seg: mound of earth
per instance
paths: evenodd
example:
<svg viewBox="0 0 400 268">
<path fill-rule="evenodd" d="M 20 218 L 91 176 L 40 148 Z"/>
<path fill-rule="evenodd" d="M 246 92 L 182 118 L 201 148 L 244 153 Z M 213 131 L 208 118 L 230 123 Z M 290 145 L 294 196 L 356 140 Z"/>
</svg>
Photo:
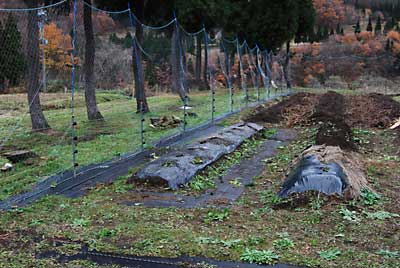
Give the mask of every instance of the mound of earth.
<svg viewBox="0 0 400 268">
<path fill-rule="evenodd" d="M 346 108 L 345 114 L 346 122 L 351 126 L 362 126 L 383 128 L 387 128 L 392 126 L 393 122 L 400 117 L 400 103 L 392 99 L 391 97 L 379 94 L 368 94 L 370 95 L 351 96 L 347 96 L 345 100 L 345 104 Z"/>
<path fill-rule="evenodd" d="M 255 113 L 246 119 L 251 122 L 284 123 L 289 127 L 298 126 L 308 126 L 320 122 L 325 122 L 329 120 L 338 121 L 341 119 L 351 127 L 376 127 L 387 128 L 391 126 L 394 120 L 400 118 L 400 103 L 387 96 L 376 94 L 361 95 L 357 96 L 351 95 L 343 95 L 333 92 L 329 92 L 325 94 L 299 93 L 291 96 L 279 103 L 270 107 L 262 107 L 255 110 Z"/>
</svg>

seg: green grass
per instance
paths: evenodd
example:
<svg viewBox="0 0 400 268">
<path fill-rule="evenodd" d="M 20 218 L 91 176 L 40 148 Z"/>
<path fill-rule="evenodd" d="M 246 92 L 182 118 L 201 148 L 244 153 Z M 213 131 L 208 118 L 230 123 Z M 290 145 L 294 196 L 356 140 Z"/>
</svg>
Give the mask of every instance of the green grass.
<svg viewBox="0 0 400 268">
<path fill-rule="evenodd" d="M 54 131 L 51 135 L 47 133 L 31 133 L 29 115 L 25 113 L 27 109 L 25 95 L 21 94 L 0 96 L 0 110 L 7 113 L 0 117 L 1 134 L 0 132 L 0 144 L 6 146 L 4 150 L 27 149 L 34 151 L 39 157 L 34 162 L 16 164 L 13 171 L 5 174 L 0 174 L 0 201 L 14 194 L 29 190 L 34 183 L 47 176 L 72 168 L 70 119 L 71 115 L 71 102 L 69 94 L 42 94 L 42 103 L 45 110 L 45 115 Z M 127 96 L 121 91 L 100 91 L 97 95 L 100 110 L 106 122 L 89 122 L 86 117 L 86 111 L 83 93 L 78 92 L 76 96 L 76 105 L 75 116 L 78 123 L 77 130 L 77 135 L 79 139 L 77 161 L 81 166 L 105 161 L 129 152 L 133 152 L 141 148 L 140 131 L 140 115 L 135 112 L 136 102 Z M 149 126 L 150 118 L 166 115 L 171 116 L 173 115 L 183 119 L 183 111 L 178 108 L 184 105 L 177 95 L 164 94 L 147 98 L 151 112 L 145 115 L 146 120 L 144 124 L 146 148 L 152 147 L 154 143 L 164 137 L 182 131 L 183 125 L 170 129 L 154 129 Z M 187 117 L 188 129 L 211 120 L 211 94 L 207 92 L 191 92 L 189 106 L 194 107 L 189 112 L 194 112 L 197 116 Z M 230 101 L 228 89 L 221 89 L 216 92 L 215 99 L 215 118 L 230 112 Z M 250 102 L 246 103 L 244 92 L 234 92 L 234 110 L 241 109 L 257 101 L 257 89 L 249 89 Z M 2 164 L 5 159 L 0 159 Z"/>
<path fill-rule="evenodd" d="M 38 260 L 34 257 L 37 253 L 52 250 L 65 254 L 78 253 L 82 244 L 86 244 L 92 249 L 123 254 L 175 257 L 184 255 L 201 256 L 223 260 L 265 263 L 287 263 L 315 267 L 334 268 L 338 267 L 373 268 L 383 268 L 400 267 L 397 223 L 399 207 L 398 203 L 400 182 L 397 178 L 400 171 L 399 159 L 385 160 L 385 156 L 392 155 L 394 149 L 390 142 L 393 137 L 384 131 L 373 131 L 367 138 L 380 145 L 364 154 L 365 146 L 372 146 L 374 142 L 364 143 L 361 151 L 372 187 L 381 197 L 377 203 L 371 196 L 350 202 L 328 199 L 322 196 L 301 206 L 291 207 L 291 202 L 282 203 L 276 196 L 289 162 L 313 142 L 315 133 L 314 129 L 302 129 L 299 138 L 287 146 L 280 147 L 277 155 L 265 161 L 266 165 L 264 173 L 254 181 L 254 185 L 247 187 L 242 197 L 227 210 L 206 208 L 192 209 L 162 208 L 149 208 L 138 206 L 126 206 L 125 202 L 134 199 L 135 192 L 130 191 L 134 186 L 126 183 L 129 176 L 121 178 L 112 184 L 96 187 L 87 196 L 75 199 L 69 199 L 59 196 L 47 197 L 27 208 L 0 213 L 0 267 L 92 267 L 82 260 L 62 265 L 53 259 Z M 349 212 L 360 220 L 356 223 L 344 218 Z"/>
</svg>

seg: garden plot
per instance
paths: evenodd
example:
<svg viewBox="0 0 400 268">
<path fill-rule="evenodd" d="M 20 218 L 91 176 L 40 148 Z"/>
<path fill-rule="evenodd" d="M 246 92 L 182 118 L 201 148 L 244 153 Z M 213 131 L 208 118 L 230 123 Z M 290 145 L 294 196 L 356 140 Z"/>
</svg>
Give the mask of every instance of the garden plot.
<svg viewBox="0 0 400 268">
<path fill-rule="evenodd" d="M 213 178 L 211 174 L 206 170 L 202 171 L 202 177 L 207 177 L 207 182 L 202 181 L 202 179 L 195 179 L 187 186 L 192 189 L 197 189 L 200 193 L 191 191 L 187 192 L 163 191 L 152 191 L 147 188 L 131 191 L 130 201 L 122 200 L 119 202 L 129 205 L 143 205 L 147 207 L 167 207 L 190 208 L 218 207 L 223 208 L 229 207 L 245 192 L 246 188 L 254 183 L 254 179 L 263 173 L 267 160 L 277 154 L 280 147 L 285 146 L 297 136 L 297 131 L 289 129 L 271 129 L 264 139 L 260 139 L 253 143 L 252 149 L 249 149 L 247 154 L 240 152 L 244 150 L 240 146 L 234 153 L 240 155 L 236 164 L 229 165 L 230 161 L 225 165 L 222 163 L 224 160 L 219 161 L 210 166 L 210 169 L 218 168 L 218 178 Z M 225 161 L 233 158 L 227 155 Z"/>
<path fill-rule="evenodd" d="M 171 188 L 176 190 L 182 185 L 188 182 L 199 172 L 219 159 L 223 156 L 233 152 L 237 148 L 246 140 L 260 132 L 264 127 L 251 123 L 240 123 L 224 129 L 216 135 L 200 140 L 192 144 L 185 146 L 181 149 L 167 154 L 146 166 L 137 173 L 136 180 L 156 185 L 166 185 Z"/>
</svg>

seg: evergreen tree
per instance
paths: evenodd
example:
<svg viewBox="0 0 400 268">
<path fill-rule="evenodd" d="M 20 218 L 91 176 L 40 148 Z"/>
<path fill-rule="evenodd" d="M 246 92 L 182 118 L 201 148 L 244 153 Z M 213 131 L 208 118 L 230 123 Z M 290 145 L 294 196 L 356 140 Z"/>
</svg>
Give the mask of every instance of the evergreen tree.
<svg viewBox="0 0 400 268">
<path fill-rule="evenodd" d="M 330 35 L 334 35 L 335 33 L 333 27 L 330 32 Z"/>
<path fill-rule="evenodd" d="M 384 27 L 384 33 L 387 34 L 389 32 L 395 27 L 396 23 L 395 19 L 393 16 L 391 19 L 387 21 Z"/>
<path fill-rule="evenodd" d="M 354 27 L 354 32 L 357 34 L 361 33 L 361 31 L 360 20 L 358 20 L 356 25 Z"/>
<path fill-rule="evenodd" d="M 2 67 L 1 74 L 2 77 L 9 80 L 10 84 L 14 86 L 18 84 L 22 78 L 24 73 L 25 67 L 25 60 L 24 56 L 22 52 L 21 35 L 19 31 L 14 17 L 9 13 L 3 32 L 2 30 L 2 37 L 1 52 L 2 56 L 1 63 Z"/>
<path fill-rule="evenodd" d="M 386 51 L 391 51 L 391 43 L 390 39 L 387 39 L 387 42 L 385 48 Z"/>
<path fill-rule="evenodd" d="M 344 28 L 341 28 L 340 31 L 340 35 L 344 36 Z"/>
<path fill-rule="evenodd" d="M 373 30 L 372 22 L 371 17 L 369 17 L 368 26 L 367 24 L 367 29 L 365 29 L 369 32 L 372 32 Z"/>
<path fill-rule="evenodd" d="M 329 29 L 326 27 L 323 28 L 322 36 L 322 40 L 324 40 L 328 38 L 329 36 Z"/>
<path fill-rule="evenodd" d="M 381 18 L 382 17 L 378 16 L 377 21 L 375 28 L 375 34 L 379 35 L 379 33 L 380 35 L 382 31 L 382 27 Z"/>
<path fill-rule="evenodd" d="M 5 76 L 4 71 L 5 66 L 4 61 L 4 54 L 5 56 L 4 49 L 4 31 L 2 22 L 0 20 L 0 93 L 4 90 L 4 86 Z"/>
<path fill-rule="evenodd" d="M 341 31 L 341 26 L 339 22 L 336 27 L 336 34 L 338 34 L 339 35 Z"/>
</svg>

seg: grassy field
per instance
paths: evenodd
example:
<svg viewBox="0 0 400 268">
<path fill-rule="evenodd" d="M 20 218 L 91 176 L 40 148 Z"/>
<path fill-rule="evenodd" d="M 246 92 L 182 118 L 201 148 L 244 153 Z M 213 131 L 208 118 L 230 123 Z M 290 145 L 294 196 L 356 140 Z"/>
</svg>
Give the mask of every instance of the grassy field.
<svg viewBox="0 0 400 268">
<path fill-rule="evenodd" d="M 51 196 L 27 208 L 0 214 L 0 267 L 99 267 L 87 261 L 76 261 L 66 264 L 61 264 L 52 259 L 36 259 L 35 254 L 48 250 L 55 250 L 60 253 L 71 254 L 79 252 L 81 245 L 86 244 L 92 249 L 118 253 L 170 257 L 185 255 L 202 256 L 224 260 L 242 260 L 269 263 L 277 262 L 304 265 L 311 267 L 352 267 L 391 268 L 400 266 L 400 254 L 398 218 L 400 199 L 400 183 L 398 176 L 400 169 L 400 158 L 394 154 L 392 143 L 394 137 L 392 133 L 381 130 L 355 130 L 368 175 L 368 180 L 379 195 L 365 195 L 362 199 L 348 202 L 316 196 L 299 205 L 283 202 L 277 198 L 275 193 L 279 188 L 288 163 L 305 148 L 314 142 L 315 130 L 301 128 L 299 138 L 287 146 L 280 147 L 278 155 L 266 161 L 265 171 L 231 208 L 226 210 L 206 209 L 185 209 L 165 208 L 153 209 L 136 206 L 128 206 L 123 204 L 135 195 L 130 190 L 135 186 L 125 183 L 130 176 L 123 177 L 111 185 L 103 185 L 92 190 L 88 196 L 75 199 Z"/>
<path fill-rule="evenodd" d="M 52 128 L 52 132 L 40 133 L 31 133 L 30 128 L 30 117 L 26 112 L 28 108 L 25 94 L 5 95 L 0 95 L 0 122 L 1 130 L 0 137 L 1 153 L 23 149 L 31 150 L 37 154 L 38 158 L 14 165 L 14 171 L 0 174 L 0 201 L 14 194 L 29 190 L 34 183 L 47 176 L 72 168 L 70 119 L 71 115 L 71 104 L 70 95 L 60 93 L 58 94 L 41 94 L 42 103 L 45 114 Z M 136 102 L 121 91 L 102 91 L 97 94 L 99 108 L 105 119 L 105 122 L 89 122 L 86 117 L 86 111 L 83 93 L 77 93 L 75 117 L 78 123 L 77 134 L 79 140 L 77 162 L 81 165 L 97 163 L 117 157 L 125 153 L 133 152 L 141 148 L 140 131 L 140 114 L 135 114 Z M 182 102 L 176 95 L 164 94 L 148 98 L 151 113 L 145 115 L 145 133 L 146 147 L 151 147 L 153 143 L 164 137 L 182 131 L 182 125 L 166 129 L 154 129 L 149 126 L 151 117 L 170 116 L 176 116 L 183 120 Z M 211 120 L 211 94 L 207 92 L 191 92 L 190 101 L 191 110 L 195 115 L 187 118 L 189 128 Z M 215 117 L 230 112 L 230 99 L 228 90 L 219 90 L 215 96 Z M 234 100 L 234 110 L 243 109 L 246 105 L 243 93 L 235 91 Z M 250 92 L 250 103 L 257 101 L 257 91 L 253 88 Z M 0 167 L 8 161 L 0 156 Z"/>
<path fill-rule="evenodd" d="M 377 193 L 366 192 L 359 200 L 346 202 L 321 196 L 313 196 L 301 203 L 280 200 L 276 195 L 283 179 L 289 162 L 315 141 L 315 128 L 298 128 L 299 136 L 289 145 L 280 147 L 277 156 L 265 160 L 266 166 L 264 171 L 235 203 L 228 210 L 210 209 L 147 208 L 139 206 L 126 206 L 126 201 L 135 200 L 134 185 L 127 183 L 130 175 L 120 178 L 112 184 L 97 186 L 85 197 L 70 199 L 59 196 L 46 197 L 29 207 L 7 212 L 0 212 L 0 267 L 101 267 L 87 261 L 76 261 L 61 264 L 54 259 L 36 259 L 36 254 L 50 250 L 69 255 L 78 253 L 82 245 L 88 245 L 90 249 L 126 254 L 172 257 L 185 255 L 210 257 L 215 259 L 267 263 L 288 263 L 314 267 L 335 268 L 352 267 L 389 268 L 400 267 L 400 231 L 399 227 L 400 213 L 400 158 L 394 145 L 395 133 L 386 130 L 368 129 L 353 129 L 370 185 Z M 149 98 L 154 114 L 161 114 L 181 104 L 175 97 L 166 95 Z M 116 95 L 114 100 L 100 105 L 106 118 L 112 118 L 105 107 L 114 110 L 113 103 L 126 103 L 125 107 L 134 103 L 118 93 L 106 93 Z M 209 94 L 197 93 L 192 98 L 193 107 L 197 103 L 206 106 Z M 222 124 L 230 124 L 240 120 L 241 115 L 252 113 L 251 109 L 225 120 Z M 100 155 L 104 151 L 95 145 L 102 143 L 101 138 L 96 138 L 96 143 L 90 146 Z M 204 108 L 203 117 L 193 118 L 195 123 L 208 119 L 208 110 Z M 156 139 L 163 134 L 159 131 L 150 134 Z M 217 102 L 226 100 L 222 94 L 217 96 Z M 50 115 L 62 111 L 49 111 Z M 110 156 L 105 151 L 103 157 Z M 121 122 L 122 128 L 127 122 Z M 271 125 L 272 129 L 280 126 Z M 105 143 L 109 145 L 114 139 Z M 235 156 L 244 154 L 236 152 Z"/>
</svg>

